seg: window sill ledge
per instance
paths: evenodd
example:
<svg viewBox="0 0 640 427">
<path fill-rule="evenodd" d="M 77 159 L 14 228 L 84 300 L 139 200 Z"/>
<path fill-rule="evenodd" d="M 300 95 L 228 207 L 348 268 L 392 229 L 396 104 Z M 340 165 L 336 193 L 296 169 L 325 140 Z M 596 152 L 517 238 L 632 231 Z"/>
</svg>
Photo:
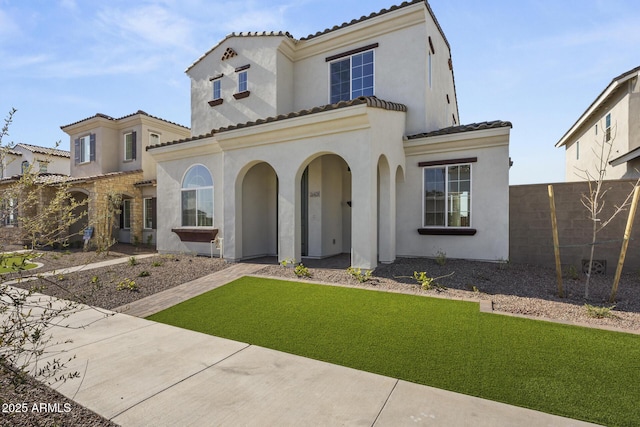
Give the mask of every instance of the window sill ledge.
<svg viewBox="0 0 640 427">
<path fill-rule="evenodd" d="M 223 99 L 221 98 L 213 100 L 207 102 L 211 107 L 215 106 L 220 105 L 223 103 Z"/>
<path fill-rule="evenodd" d="M 214 240 L 218 233 L 218 229 L 204 228 L 197 228 L 172 228 L 172 232 L 176 233 L 179 237 L 181 241 L 188 242 L 204 242 L 208 243 L 213 240 Z"/>
<path fill-rule="evenodd" d="M 443 235 L 466 236 L 472 236 L 476 234 L 477 230 L 470 228 L 419 228 L 417 232 L 421 235 Z"/>
<path fill-rule="evenodd" d="M 249 97 L 250 93 L 250 91 L 246 91 L 242 92 L 233 94 L 233 97 L 237 100 Z"/>
</svg>

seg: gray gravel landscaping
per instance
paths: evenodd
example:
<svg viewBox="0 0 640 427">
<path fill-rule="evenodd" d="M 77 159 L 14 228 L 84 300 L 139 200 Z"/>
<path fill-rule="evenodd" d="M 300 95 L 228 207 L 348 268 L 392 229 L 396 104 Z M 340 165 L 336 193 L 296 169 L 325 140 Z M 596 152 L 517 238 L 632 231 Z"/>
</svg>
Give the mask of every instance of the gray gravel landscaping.
<svg viewBox="0 0 640 427">
<path fill-rule="evenodd" d="M 611 307 L 608 301 L 613 276 L 593 276 L 588 300 L 584 299 L 584 276 L 563 278 L 566 298 L 558 298 L 554 267 L 475 262 L 449 259 L 441 265 L 432 259 L 417 259 L 401 258 L 392 264 L 379 266 L 368 281 L 361 283 L 343 268 L 348 262 L 348 258 L 344 256 L 332 260 L 318 261 L 308 260 L 310 278 L 298 278 L 292 268 L 274 265 L 275 259 L 259 271 L 260 275 L 311 281 L 438 297 L 477 300 L 491 300 L 495 311 L 577 323 L 597 327 L 612 327 L 640 333 L 640 276 L 637 271 L 623 273 L 616 303 L 609 316 L 600 318 L 590 315 L 584 304 L 600 307 Z M 44 286 L 42 292 L 107 309 L 111 309 L 222 269 L 228 266 L 223 260 L 187 255 L 155 255 L 151 258 L 137 259 L 149 251 L 120 244 L 109 255 L 90 252 L 46 252 L 39 260 L 44 266 L 28 273 L 38 273 L 120 257 L 126 257 L 127 263 L 53 277 Z M 4 414 L 0 415 L 0 425 L 25 426 L 58 425 L 89 426 L 115 425 L 60 395 L 53 390 L 31 380 L 17 387 L 11 385 L 8 375 L 0 369 L 0 403 L 55 403 L 71 405 L 68 412 L 54 414 L 50 413 Z M 424 272 L 440 286 L 424 291 L 413 277 L 414 271 Z M 134 289 L 118 289 L 118 285 L 126 279 L 134 280 Z M 20 286 L 28 288 L 34 284 L 25 282 Z M 134 262 L 128 262 L 132 257 L 136 257 Z"/>
</svg>

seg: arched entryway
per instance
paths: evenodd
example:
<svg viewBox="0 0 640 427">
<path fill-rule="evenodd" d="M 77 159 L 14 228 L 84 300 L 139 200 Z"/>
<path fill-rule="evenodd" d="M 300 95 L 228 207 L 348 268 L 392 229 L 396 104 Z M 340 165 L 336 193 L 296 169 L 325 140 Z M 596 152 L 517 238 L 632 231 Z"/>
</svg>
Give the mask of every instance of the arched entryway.
<svg viewBox="0 0 640 427">
<path fill-rule="evenodd" d="M 276 256 L 278 252 L 278 178 L 274 169 L 266 161 L 251 166 L 242 179 L 241 192 L 241 217 L 242 251 L 240 256 L 244 259 L 265 256 Z"/>
<path fill-rule="evenodd" d="M 351 237 L 352 207 L 351 194 L 352 183 L 351 170 L 346 161 L 340 156 L 333 154 L 324 154 L 310 160 L 305 167 L 301 180 L 301 215 L 300 219 L 301 229 L 301 254 L 306 257 L 321 258 L 351 252 Z"/>
</svg>

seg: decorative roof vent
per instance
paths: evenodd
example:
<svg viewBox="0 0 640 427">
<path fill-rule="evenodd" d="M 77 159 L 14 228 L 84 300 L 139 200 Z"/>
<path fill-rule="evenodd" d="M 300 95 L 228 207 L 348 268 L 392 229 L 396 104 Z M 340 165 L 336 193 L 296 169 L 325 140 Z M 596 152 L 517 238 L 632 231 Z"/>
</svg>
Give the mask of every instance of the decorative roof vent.
<svg viewBox="0 0 640 427">
<path fill-rule="evenodd" d="M 227 48 L 221 59 L 223 61 L 231 58 L 237 56 L 237 53 L 231 48 Z"/>
</svg>

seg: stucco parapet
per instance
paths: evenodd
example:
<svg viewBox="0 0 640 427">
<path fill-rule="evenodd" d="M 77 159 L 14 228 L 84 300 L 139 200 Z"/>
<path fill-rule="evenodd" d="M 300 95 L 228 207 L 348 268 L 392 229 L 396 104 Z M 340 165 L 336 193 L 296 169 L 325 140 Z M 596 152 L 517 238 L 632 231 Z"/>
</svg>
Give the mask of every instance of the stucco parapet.
<svg viewBox="0 0 640 427">
<path fill-rule="evenodd" d="M 425 154 L 427 153 L 431 154 L 445 152 L 465 151 L 471 149 L 489 148 L 509 145 L 509 137 L 511 128 L 509 123 L 509 126 L 493 127 L 474 130 L 467 130 L 463 132 L 436 134 L 429 136 L 417 136 L 407 137 L 404 142 L 404 151 L 407 156 Z"/>
<path fill-rule="evenodd" d="M 365 105 L 368 107 L 385 109 L 385 110 L 406 112 L 407 108 L 405 105 L 381 100 L 374 96 L 360 97 L 347 101 L 341 101 L 337 103 L 325 105 L 281 115 L 269 117 L 221 128 L 211 131 L 215 134 L 217 134 L 233 130 L 279 121 L 290 119 L 313 114 L 359 105 Z"/>
</svg>

